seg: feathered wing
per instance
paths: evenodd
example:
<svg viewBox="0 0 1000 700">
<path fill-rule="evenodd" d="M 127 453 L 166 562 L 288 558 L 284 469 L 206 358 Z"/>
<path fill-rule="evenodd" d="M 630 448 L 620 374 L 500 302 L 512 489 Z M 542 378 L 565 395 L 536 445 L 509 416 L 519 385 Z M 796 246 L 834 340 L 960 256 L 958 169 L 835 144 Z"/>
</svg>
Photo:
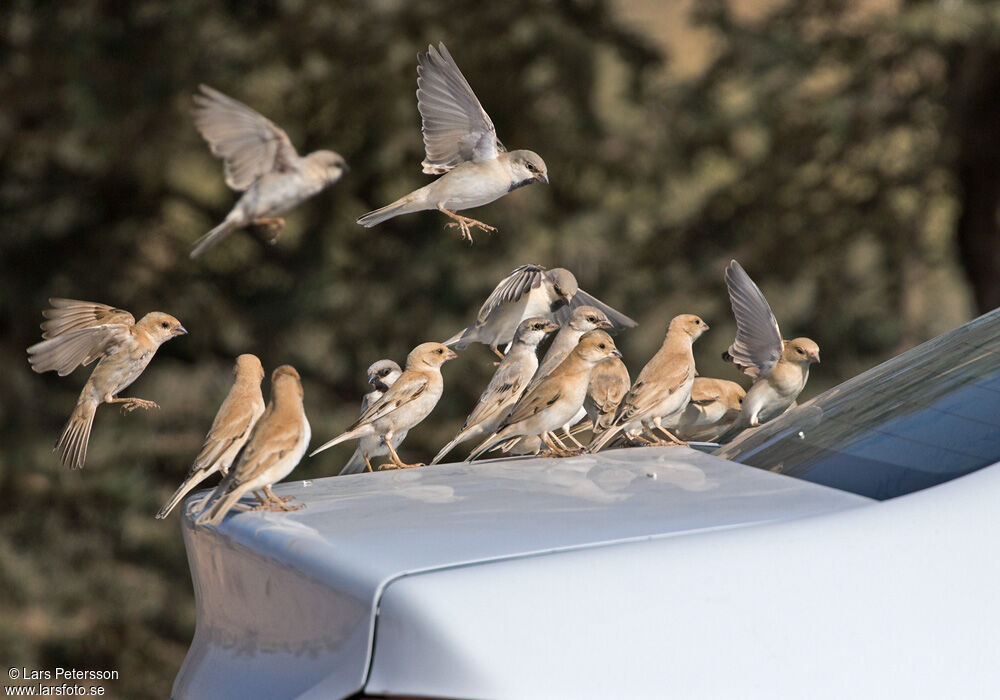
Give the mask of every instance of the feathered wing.
<svg viewBox="0 0 1000 700">
<path fill-rule="evenodd" d="M 270 120 L 248 106 L 206 85 L 200 85 L 201 94 L 194 95 L 194 121 L 197 129 L 208 143 L 213 154 L 223 159 L 226 183 L 235 191 L 247 190 L 260 176 L 274 171 L 285 172 L 297 169 L 299 157 L 287 134 Z"/>
<path fill-rule="evenodd" d="M 725 278 L 737 327 L 736 337 L 728 352 L 735 364 L 750 377 L 767 376 L 781 357 L 783 343 L 778 324 L 762 292 L 737 262 L 733 260 L 727 268 Z"/>
<path fill-rule="evenodd" d="M 618 358 L 610 358 L 599 363 L 592 372 L 585 404 L 594 424 L 593 428 L 595 433 L 603 431 L 610 427 L 620 405 L 630 386 L 630 378 L 626 365 Z"/>
<path fill-rule="evenodd" d="M 593 306 L 602 311 L 613 325 L 615 330 L 638 326 L 636 321 L 599 300 L 580 288 L 574 295 L 568 304 L 559 309 L 555 315 L 556 321 L 562 325 L 568 321 L 575 309 L 581 306 Z"/>
<path fill-rule="evenodd" d="M 623 425 L 635 420 L 643 420 L 655 417 L 648 415 L 655 407 L 692 378 L 694 371 L 693 366 L 682 364 L 667 372 L 647 371 L 650 365 L 643 369 L 634 385 L 629 391 L 621 402 L 615 424 Z M 647 380 L 646 374 L 657 377 L 655 382 Z"/>
<path fill-rule="evenodd" d="M 423 172 L 429 174 L 441 174 L 466 161 L 484 161 L 494 159 L 505 149 L 497 138 L 493 124 L 445 46 L 442 42 L 437 49 L 431 45 L 426 53 L 418 54 L 418 109 L 421 115 L 426 157 L 422 164 Z"/>
<path fill-rule="evenodd" d="M 418 372 L 408 371 L 403 373 L 391 387 L 374 403 L 359 418 L 346 432 L 351 432 L 362 425 L 371 423 L 384 417 L 415 399 L 426 390 L 429 382 L 428 377 Z"/>
<path fill-rule="evenodd" d="M 529 377 L 525 377 L 523 372 L 513 366 L 499 368 L 486 389 L 480 397 L 479 401 L 464 423 L 462 430 L 481 423 L 492 420 L 512 406 L 519 398 L 527 385 Z"/>
<path fill-rule="evenodd" d="M 534 264 L 527 264 L 519 267 L 514 270 L 496 286 L 480 309 L 477 318 L 477 323 L 485 324 L 493 313 L 505 304 L 515 302 L 530 291 L 540 285 L 543 279 L 544 267 Z"/>
<path fill-rule="evenodd" d="M 129 337 L 135 324 L 134 317 L 128 312 L 98 303 L 64 299 L 51 299 L 52 308 L 42 313 L 48 319 L 41 324 L 44 340 L 28 348 L 29 360 L 33 370 L 40 373 L 55 370 L 61 376 L 65 376 L 81 365 L 89 364 Z"/>
<path fill-rule="evenodd" d="M 263 407 L 245 397 L 235 397 L 232 402 L 228 396 L 216 417 L 206 437 L 201 450 L 195 459 L 191 469 L 192 473 L 214 463 L 235 445 L 246 442 L 258 418 L 263 411 Z"/>
</svg>

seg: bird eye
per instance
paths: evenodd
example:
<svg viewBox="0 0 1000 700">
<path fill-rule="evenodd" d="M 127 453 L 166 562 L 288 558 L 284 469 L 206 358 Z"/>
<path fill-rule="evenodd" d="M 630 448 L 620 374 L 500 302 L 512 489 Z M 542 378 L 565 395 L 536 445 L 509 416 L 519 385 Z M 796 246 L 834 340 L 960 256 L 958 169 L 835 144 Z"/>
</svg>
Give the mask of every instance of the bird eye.
<svg viewBox="0 0 1000 700">
<path fill-rule="evenodd" d="M 535 166 L 529 163 L 526 166 L 529 171 L 532 172 L 536 172 L 536 170 Z"/>
<path fill-rule="evenodd" d="M 605 344 L 602 343 L 598 345 L 600 349 L 605 349 Z"/>
<path fill-rule="evenodd" d="M 161 323 L 162 328 L 166 329 L 167 328 L 169 327 L 169 323 L 164 321 L 164 322 Z"/>
<path fill-rule="evenodd" d="M 443 354 L 443 350 L 442 349 L 438 349 L 437 352 L 439 354 Z"/>
<path fill-rule="evenodd" d="M 700 325 L 701 323 L 700 319 L 696 319 L 695 321 L 695 325 Z"/>
<path fill-rule="evenodd" d="M 798 348 L 796 349 L 798 354 L 804 354 L 804 352 L 802 348 Z"/>
</svg>

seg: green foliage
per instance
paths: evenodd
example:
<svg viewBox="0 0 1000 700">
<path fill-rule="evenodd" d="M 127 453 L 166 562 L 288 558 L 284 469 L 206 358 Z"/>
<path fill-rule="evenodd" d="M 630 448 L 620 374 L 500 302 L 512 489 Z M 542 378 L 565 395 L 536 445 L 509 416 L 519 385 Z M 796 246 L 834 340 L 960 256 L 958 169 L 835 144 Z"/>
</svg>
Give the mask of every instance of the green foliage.
<svg viewBox="0 0 1000 700">
<path fill-rule="evenodd" d="M 786 334 L 815 337 L 824 351 L 807 396 L 968 318 L 973 312 L 956 257 L 954 234 L 959 210 L 948 83 L 957 45 L 997 41 L 997 13 L 963 4 L 913 3 L 893 14 L 851 13 L 835 2 L 786 3 L 754 19 L 739 18 L 724 2 L 698 2 L 700 21 L 711 30 L 713 53 L 705 69 L 679 79 L 642 28 L 629 29 L 602 0 L 529 2 L 237 2 L 178 0 L 52 3 L 9 0 L 0 14 L 0 237 L 0 420 L 4 447 L 0 455 L 0 576 L 8 603 L 0 608 L 0 655 L 11 665 L 119 668 L 123 697 L 166 697 L 192 633 L 194 613 L 186 562 L 175 520 L 153 521 L 152 515 L 182 477 L 226 390 L 235 355 L 253 351 L 269 369 L 287 361 L 304 379 L 307 408 L 317 440 L 333 436 L 356 417 L 365 367 L 381 356 L 401 360 L 419 342 L 447 337 L 470 321 L 497 279 L 526 261 L 571 268 L 584 288 L 641 321 L 620 343 L 634 375 L 659 344 L 670 316 L 698 312 L 714 327 L 695 349 L 702 375 L 736 378 L 718 358 L 734 331 L 721 274 L 730 257 L 738 258 L 767 293 Z M 415 54 L 438 39 L 447 43 L 509 148 L 532 148 L 545 157 L 553 185 L 524 188 L 473 214 L 500 229 L 469 247 L 434 212 L 402 217 L 369 231 L 354 224 L 356 217 L 426 183 L 415 98 Z M 113 303 L 139 314 L 158 309 L 178 316 L 191 334 L 166 345 L 133 390 L 163 410 L 124 417 L 108 406 L 99 410 L 87 466 L 82 473 L 64 473 L 49 450 L 85 379 L 85 369 L 67 378 L 33 375 L 24 359 L 49 295 Z M 191 243 L 224 216 L 235 199 L 189 120 L 190 95 L 201 81 L 243 100 L 286 128 L 300 152 L 333 147 L 353 168 L 341 182 L 288 216 L 287 232 L 276 246 L 239 233 L 195 263 L 186 258 Z M 493 370 L 488 350 L 474 346 L 445 368 L 446 395 L 436 411 L 402 446 L 404 459 L 427 459 L 456 430 Z M 354 448 L 349 444 L 302 463 L 297 478 L 333 475 Z"/>
</svg>

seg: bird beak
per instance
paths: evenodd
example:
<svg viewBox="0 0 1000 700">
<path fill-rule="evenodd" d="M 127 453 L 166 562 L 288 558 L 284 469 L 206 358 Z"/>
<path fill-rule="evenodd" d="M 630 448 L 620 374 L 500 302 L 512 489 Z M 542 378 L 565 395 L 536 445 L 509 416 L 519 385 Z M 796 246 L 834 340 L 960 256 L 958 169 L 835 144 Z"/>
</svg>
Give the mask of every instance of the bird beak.
<svg viewBox="0 0 1000 700">
<path fill-rule="evenodd" d="M 616 357 L 619 359 L 623 359 L 622 353 L 620 351 L 616 349 L 616 350 L 612 351 L 611 356 Z"/>
<path fill-rule="evenodd" d="M 815 363 L 819 364 L 820 362 L 819 352 L 814 352 L 816 353 L 810 353 L 809 356 L 810 360 Z"/>
<path fill-rule="evenodd" d="M 457 353 L 450 349 L 448 349 L 448 353 L 445 356 L 445 361 L 457 358 Z"/>
<path fill-rule="evenodd" d="M 380 378 L 376 375 L 370 375 L 368 378 L 367 382 L 370 386 L 374 386 L 378 380 Z"/>
<path fill-rule="evenodd" d="M 614 325 L 609 321 L 600 321 L 598 324 L 598 328 L 605 329 L 613 329 Z"/>
<path fill-rule="evenodd" d="M 539 172 L 535 175 L 535 179 L 544 184 L 549 184 L 549 180 L 547 174 Z"/>
<path fill-rule="evenodd" d="M 549 322 L 545 327 L 545 332 L 547 333 L 555 331 L 561 327 L 559 325 L 553 322 Z"/>
<path fill-rule="evenodd" d="M 188 332 L 183 326 L 179 326 L 173 331 L 173 335 L 177 336 L 181 335 L 185 335 L 189 333 Z"/>
<path fill-rule="evenodd" d="M 703 322 L 703 332 L 710 330 L 710 326 L 706 323 Z"/>
</svg>

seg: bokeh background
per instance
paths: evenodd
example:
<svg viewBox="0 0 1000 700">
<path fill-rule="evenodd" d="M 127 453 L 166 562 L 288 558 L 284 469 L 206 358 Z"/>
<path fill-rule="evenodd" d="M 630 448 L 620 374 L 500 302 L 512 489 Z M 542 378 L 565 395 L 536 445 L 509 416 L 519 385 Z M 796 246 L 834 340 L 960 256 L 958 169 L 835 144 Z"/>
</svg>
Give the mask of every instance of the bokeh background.
<svg viewBox="0 0 1000 700">
<path fill-rule="evenodd" d="M 0 531 L 0 661 L 9 666 L 119 669 L 122 681 L 107 684 L 112 697 L 164 698 L 191 639 L 196 612 L 176 515 L 163 523 L 151 517 L 181 479 L 229 384 L 232 359 L 241 352 L 258 353 L 268 370 L 285 361 L 299 368 L 316 440 L 334 436 L 356 416 L 367 364 L 383 356 L 399 360 L 418 342 L 446 337 L 470 321 L 496 280 L 526 261 L 571 268 L 584 288 L 636 318 L 642 325 L 618 338 L 634 374 L 658 346 L 671 315 L 698 312 L 713 326 L 695 349 L 701 374 L 737 378 L 718 358 L 734 332 L 721 274 L 730 257 L 739 259 L 768 295 L 786 336 L 810 335 L 822 346 L 823 362 L 813 373 L 806 397 L 1000 304 L 1000 8 L 996 3 L 800 0 L 511 0 L 507 2 L 136 0 L 130 2 L 5 0 L 0 7 Z M 521 189 L 474 214 L 500 229 L 469 247 L 433 213 L 408 216 L 367 231 L 354 218 L 425 183 L 415 90 L 415 53 L 438 39 L 446 42 L 510 148 L 533 148 L 546 158 L 552 184 Z M 289 215 L 287 232 L 276 246 L 240 233 L 196 263 L 186 258 L 191 243 L 225 215 L 235 199 L 189 118 L 190 97 L 201 81 L 244 101 L 285 127 L 301 152 L 329 146 L 344 155 L 353 169 L 338 185 Z M 85 471 L 64 472 L 50 449 L 88 374 L 85 369 L 65 378 L 31 373 L 23 349 L 39 339 L 38 322 L 49 295 L 97 300 L 142 313 L 161 309 L 179 317 L 191 334 L 164 347 L 134 388 L 134 395 L 158 401 L 163 410 L 126 416 L 107 406 L 99 411 Z M 476 345 L 445 367 L 446 396 L 403 446 L 403 458 L 426 460 L 454 433 L 493 370 L 488 350 Z M 334 475 L 354 447 L 346 445 L 300 465 L 300 479 Z"/>
</svg>

